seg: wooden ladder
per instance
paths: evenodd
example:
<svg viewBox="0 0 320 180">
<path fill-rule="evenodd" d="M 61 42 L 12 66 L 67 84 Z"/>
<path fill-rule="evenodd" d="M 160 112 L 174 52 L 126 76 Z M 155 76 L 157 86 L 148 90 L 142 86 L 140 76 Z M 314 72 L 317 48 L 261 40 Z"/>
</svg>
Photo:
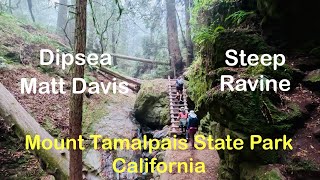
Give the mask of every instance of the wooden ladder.
<svg viewBox="0 0 320 180">
<path fill-rule="evenodd" d="M 176 80 L 178 79 L 171 79 L 169 75 L 168 78 L 168 92 L 169 96 L 168 96 L 170 104 L 169 109 L 170 107 L 170 117 L 171 121 L 170 132 L 170 136 L 177 135 L 181 135 L 182 133 L 180 128 L 179 127 L 180 121 L 177 119 L 179 111 L 181 107 L 184 107 L 186 111 L 188 111 L 187 96 L 186 90 L 187 89 L 183 88 L 183 99 L 182 103 L 177 99 L 176 98 L 177 93 L 176 86 Z"/>
</svg>

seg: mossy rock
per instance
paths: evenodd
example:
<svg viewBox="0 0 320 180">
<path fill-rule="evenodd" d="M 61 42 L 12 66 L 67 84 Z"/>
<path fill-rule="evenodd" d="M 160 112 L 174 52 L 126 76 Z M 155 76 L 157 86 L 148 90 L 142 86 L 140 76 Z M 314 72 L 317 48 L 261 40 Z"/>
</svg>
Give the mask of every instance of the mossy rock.
<svg viewBox="0 0 320 180">
<path fill-rule="evenodd" d="M 240 180 L 285 180 L 286 178 L 284 177 L 279 169 L 275 167 L 261 166 L 255 164 L 249 163 L 242 163 L 240 166 Z"/>
<path fill-rule="evenodd" d="M 268 77 L 266 78 L 270 78 L 278 80 L 287 79 L 290 81 L 292 81 L 294 72 L 288 65 L 279 66 L 277 70 L 274 70 L 272 65 L 268 66 L 264 66 L 261 64 L 260 64 L 256 66 L 251 66 L 247 68 L 246 73 L 249 75 L 254 76 L 263 75 Z"/>
<path fill-rule="evenodd" d="M 147 126 L 154 129 L 160 129 L 164 126 L 170 123 L 169 101 L 168 97 L 167 88 L 167 80 L 159 79 L 148 81 L 143 83 L 139 92 L 134 106 L 135 116 L 138 121 L 143 125 Z"/>
<path fill-rule="evenodd" d="M 316 91 L 320 91 L 320 69 L 316 70 L 309 72 L 307 76 L 305 77 L 303 81 L 305 85 L 311 89 L 312 90 Z"/>
<path fill-rule="evenodd" d="M 215 120 L 224 126 L 234 131 L 242 132 L 246 134 L 253 134 L 270 135 L 272 138 L 275 133 L 283 134 L 284 133 L 292 134 L 295 126 L 298 121 L 302 116 L 302 113 L 298 105 L 292 103 L 286 105 L 289 107 L 285 110 L 281 109 L 278 104 L 274 102 L 270 98 L 277 95 L 270 93 L 262 93 L 258 91 L 250 92 L 225 91 L 225 92 L 217 91 L 207 93 L 207 95 L 205 104 L 209 109 L 210 115 L 214 117 Z"/>
<path fill-rule="evenodd" d="M 242 49 L 247 54 L 271 54 L 275 51 L 272 47 L 268 46 L 264 40 L 260 35 L 255 32 L 248 30 L 235 30 L 232 29 L 223 31 L 217 33 L 214 38 L 209 39 L 203 46 L 200 51 L 201 58 L 203 58 L 205 63 L 210 70 L 215 69 L 226 66 L 225 61 L 226 57 L 225 54 L 227 50 L 232 49 L 236 50 L 239 54 Z"/>
</svg>

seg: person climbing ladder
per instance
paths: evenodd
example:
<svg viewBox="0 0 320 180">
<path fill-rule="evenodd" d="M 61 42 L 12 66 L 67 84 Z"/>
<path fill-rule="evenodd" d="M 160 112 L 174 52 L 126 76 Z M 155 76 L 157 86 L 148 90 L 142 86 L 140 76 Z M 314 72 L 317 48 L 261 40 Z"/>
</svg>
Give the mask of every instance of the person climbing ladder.
<svg viewBox="0 0 320 180">
<path fill-rule="evenodd" d="M 177 94 L 176 98 L 181 102 L 182 102 L 183 90 L 184 82 L 182 77 L 180 76 L 176 81 L 176 86 Z"/>
<path fill-rule="evenodd" d="M 182 133 L 186 133 L 186 126 L 188 115 L 188 114 L 183 106 L 182 108 L 181 106 L 180 111 L 178 115 L 177 120 L 179 120 L 179 124 L 180 122 L 179 126 L 181 130 Z"/>
<path fill-rule="evenodd" d="M 198 118 L 197 117 L 197 116 L 193 110 L 191 110 L 188 117 L 187 124 L 187 129 L 190 140 L 192 147 L 191 145 L 191 149 L 194 149 L 194 136 L 196 133 L 198 129 L 198 127 L 200 124 L 200 122 Z"/>
</svg>

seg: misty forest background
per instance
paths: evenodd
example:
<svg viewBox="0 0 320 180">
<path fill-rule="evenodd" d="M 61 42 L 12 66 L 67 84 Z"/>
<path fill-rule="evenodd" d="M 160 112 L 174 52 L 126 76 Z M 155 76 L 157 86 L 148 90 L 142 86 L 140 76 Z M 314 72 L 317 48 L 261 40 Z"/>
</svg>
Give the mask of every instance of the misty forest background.
<svg viewBox="0 0 320 180">
<path fill-rule="evenodd" d="M 177 133 L 175 124 L 180 104 L 172 103 L 174 98 L 167 86 L 175 88 L 175 81 L 168 81 L 168 75 L 175 76 L 185 74 L 185 102 L 189 109 L 194 109 L 201 121 L 198 133 L 224 139 L 230 134 L 232 139 L 239 138 L 244 139 L 244 144 L 249 144 L 250 135 L 257 134 L 272 139 L 281 138 L 285 134 L 292 139 L 294 149 L 290 151 L 275 150 L 265 151 L 260 148 L 253 150 L 246 148 L 240 151 L 217 150 L 191 151 L 167 151 L 157 152 L 155 156 L 164 161 L 183 161 L 188 162 L 190 157 L 205 162 L 208 170 L 205 174 L 151 173 L 146 175 L 147 179 L 197 179 L 250 180 L 254 179 L 269 180 L 303 179 L 318 180 L 320 176 L 320 42 L 319 8 L 320 0 L 303 1 L 299 0 L 90 0 L 26 0 L 0 0 L 0 161 L 0 178 L 23 179 L 53 178 L 62 179 L 80 179 L 84 177 L 88 179 L 133 179 L 145 177 L 140 173 L 115 173 L 110 166 L 116 157 L 124 157 L 133 161 L 145 157 L 150 159 L 153 155 L 142 152 L 112 150 L 108 151 L 93 150 L 87 136 L 91 134 L 100 134 L 104 137 L 132 139 L 146 135 L 151 138 L 161 139 Z M 74 53 L 110 53 L 115 54 L 112 67 L 71 66 L 66 72 L 56 65 L 42 67 L 39 63 L 39 51 L 44 48 Z M 266 79 L 288 79 L 291 83 L 290 92 L 232 91 L 220 91 L 221 75 L 232 75 L 235 79 L 258 80 L 263 74 Z M 73 150 L 61 152 L 56 150 L 45 151 L 37 150 L 34 154 L 25 150 L 22 142 L 25 134 L 40 134 L 46 137 L 59 139 L 77 138 L 80 133 L 85 137 L 86 150 L 82 152 Z M 243 50 L 248 54 L 285 54 L 287 63 L 276 71 L 271 68 L 260 65 L 251 67 L 228 67 L 225 63 L 225 52 L 230 49 Z M 115 77 L 119 80 L 128 81 L 131 90 L 126 96 L 112 93 L 95 95 L 87 93 L 77 96 L 70 93 L 72 77 L 83 77 L 88 82 L 110 82 Z M 20 94 L 20 79 L 32 77 L 48 82 L 53 78 L 62 78 L 66 80 L 68 93 L 64 95 L 40 94 L 24 95 Z M 142 62 L 132 61 L 143 57 Z"/>
<path fill-rule="evenodd" d="M 192 61 L 193 55 L 190 27 L 190 21 L 192 1 L 187 0 L 183 0 L 175 2 L 171 0 L 165 1 L 154 0 L 150 1 L 138 0 L 116 2 L 116 1 L 93 0 L 88 2 L 87 41 L 87 52 L 102 53 L 113 53 L 145 58 L 157 61 L 169 63 L 169 47 L 173 53 L 174 61 L 180 61 L 188 64 Z M 54 33 L 61 37 L 64 43 L 72 48 L 74 40 L 75 12 L 75 2 L 71 0 L 52 0 L 44 1 L 30 0 L 26 1 L 14 0 L 2 0 L 0 6 L 0 10 L 19 18 L 20 21 L 32 22 L 36 25 L 47 30 L 49 32 Z M 170 73 L 170 67 L 166 66 L 158 66 L 154 64 L 150 64 L 124 61 L 114 58 L 114 64 L 113 69 L 129 76 L 147 79 L 158 77 L 162 77 Z M 170 34 L 170 42 L 170 46 L 168 46 L 168 34 Z M 181 67 L 181 64 L 176 65 Z"/>
</svg>

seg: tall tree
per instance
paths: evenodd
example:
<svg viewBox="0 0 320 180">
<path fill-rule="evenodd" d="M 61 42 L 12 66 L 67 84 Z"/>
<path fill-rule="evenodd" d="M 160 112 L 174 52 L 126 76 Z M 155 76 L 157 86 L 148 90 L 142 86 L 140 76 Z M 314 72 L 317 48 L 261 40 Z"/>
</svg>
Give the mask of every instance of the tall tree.
<svg viewBox="0 0 320 180">
<path fill-rule="evenodd" d="M 57 33 L 62 36 L 67 35 L 65 34 L 66 32 L 67 25 L 68 19 L 68 8 L 67 3 L 68 5 L 68 0 L 61 0 L 59 1 L 58 10 L 57 27 Z"/>
<path fill-rule="evenodd" d="M 86 46 L 86 24 L 87 0 L 77 0 L 76 3 L 76 17 L 75 40 L 75 53 L 80 53 L 85 54 Z M 71 93 L 70 105 L 69 124 L 69 128 L 70 138 L 78 139 L 82 132 L 82 124 L 83 102 L 83 94 L 77 94 Z M 77 180 L 82 179 L 82 152 L 79 148 L 79 143 L 77 140 L 76 145 L 77 149 L 70 149 L 70 164 L 69 168 L 70 180 Z M 73 71 L 72 78 L 84 78 L 84 66 L 75 65 Z M 80 82 L 76 84 L 72 84 L 72 86 L 75 86 L 78 91 L 82 89 L 82 85 Z M 73 147 L 73 145 L 70 146 Z"/>
<path fill-rule="evenodd" d="M 191 32 L 190 19 L 191 9 L 192 5 L 191 5 L 193 0 L 185 0 L 185 13 L 186 31 L 186 39 L 187 57 L 187 66 L 190 66 L 191 62 L 192 63 L 194 56 L 193 41 L 192 43 Z"/>
<path fill-rule="evenodd" d="M 172 67 L 174 71 L 174 76 L 176 76 L 182 74 L 182 73 L 184 66 L 182 59 L 179 43 L 177 25 L 176 9 L 175 4 L 175 0 L 166 0 L 167 16 L 167 30 L 168 46 L 170 61 Z"/>
<path fill-rule="evenodd" d="M 32 0 L 27 0 L 29 12 L 31 16 L 33 22 L 35 22 L 35 19 L 32 8 L 33 4 L 32 6 Z"/>
</svg>

